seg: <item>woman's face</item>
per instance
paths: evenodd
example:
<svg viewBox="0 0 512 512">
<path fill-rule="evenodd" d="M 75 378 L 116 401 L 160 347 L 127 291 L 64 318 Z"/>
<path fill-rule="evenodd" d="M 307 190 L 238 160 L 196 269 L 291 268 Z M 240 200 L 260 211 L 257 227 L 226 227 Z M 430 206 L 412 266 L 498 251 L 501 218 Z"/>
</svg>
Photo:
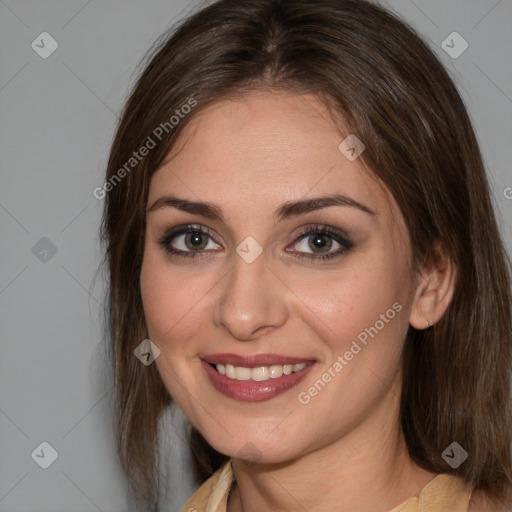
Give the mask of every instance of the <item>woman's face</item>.
<svg viewBox="0 0 512 512">
<path fill-rule="evenodd" d="M 144 256 L 140 279 L 143 303 L 150 338 L 161 352 L 155 362 L 168 391 L 192 423 L 215 449 L 230 456 L 270 462 L 285 461 L 334 444 L 350 434 L 368 438 L 384 425 L 398 425 L 401 352 L 414 299 L 410 241 L 404 220 L 394 200 L 374 180 L 349 148 L 339 149 L 342 138 L 323 104 L 313 96 L 253 91 L 243 99 L 218 101 L 195 115 L 161 168 L 152 177 L 149 194 Z"/>
</svg>

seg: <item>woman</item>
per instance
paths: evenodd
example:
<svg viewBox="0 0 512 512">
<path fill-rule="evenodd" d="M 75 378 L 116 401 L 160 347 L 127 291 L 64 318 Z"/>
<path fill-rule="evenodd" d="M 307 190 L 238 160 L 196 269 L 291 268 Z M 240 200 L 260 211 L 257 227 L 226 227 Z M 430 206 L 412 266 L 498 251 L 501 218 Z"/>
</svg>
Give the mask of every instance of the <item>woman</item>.
<svg viewBox="0 0 512 512">
<path fill-rule="evenodd" d="M 509 449 L 512 431 L 509 386 L 511 335 L 509 265 L 490 202 L 489 189 L 476 139 L 460 95 L 435 56 L 410 28 L 381 8 L 362 0 L 281 1 L 277 0 L 223 1 L 213 3 L 192 16 L 154 50 L 125 107 L 112 148 L 107 171 L 103 233 L 110 276 L 108 320 L 116 390 L 119 455 L 134 490 L 156 507 L 155 458 L 158 419 L 172 399 L 192 424 L 191 447 L 205 482 L 184 507 L 184 511 L 338 510 L 407 511 L 425 510 L 470 511 L 507 510 L 512 504 L 512 474 Z M 143 365 L 133 353 L 147 357 Z"/>
</svg>

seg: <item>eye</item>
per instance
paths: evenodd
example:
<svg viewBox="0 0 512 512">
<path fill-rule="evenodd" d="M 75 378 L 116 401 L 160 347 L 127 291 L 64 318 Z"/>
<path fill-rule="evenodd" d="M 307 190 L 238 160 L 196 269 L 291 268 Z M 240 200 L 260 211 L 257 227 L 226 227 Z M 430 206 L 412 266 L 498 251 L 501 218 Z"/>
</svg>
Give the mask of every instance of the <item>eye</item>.
<svg viewBox="0 0 512 512">
<path fill-rule="evenodd" d="M 341 230 L 327 226 L 313 226 L 303 230 L 294 245 L 299 249 L 291 250 L 286 247 L 285 252 L 296 253 L 296 257 L 309 260 L 323 260 L 338 257 L 350 250 L 353 246 L 346 233 Z M 164 249 L 168 255 L 186 258 L 195 258 L 205 256 L 205 252 L 211 252 L 221 247 L 216 243 L 214 233 L 200 225 L 187 225 L 173 228 L 165 232 L 158 242 Z"/>
<path fill-rule="evenodd" d="M 205 228 L 199 225 L 187 225 L 171 229 L 165 232 L 165 233 L 158 242 L 170 256 L 191 257 L 193 258 L 205 255 L 202 251 L 210 251 L 219 247 L 213 240 L 213 234 Z"/>
<path fill-rule="evenodd" d="M 305 229 L 299 236 L 295 245 L 299 251 L 290 251 L 287 247 L 286 252 L 298 252 L 297 257 L 311 260 L 324 259 L 328 259 L 340 256 L 352 248 L 353 244 L 349 239 L 348 235 L 342 231 L 328 226 L 314 226 Z M 308 250 L 313 251 L 308 253 Z"/>
</svg>

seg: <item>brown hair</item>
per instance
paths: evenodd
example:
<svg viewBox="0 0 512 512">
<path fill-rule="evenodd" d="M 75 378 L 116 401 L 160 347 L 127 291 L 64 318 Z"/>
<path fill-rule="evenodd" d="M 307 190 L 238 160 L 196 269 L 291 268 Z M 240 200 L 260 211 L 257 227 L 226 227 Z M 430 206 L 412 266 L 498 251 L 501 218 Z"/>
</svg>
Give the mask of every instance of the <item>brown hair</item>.
<svg viewBox="0 0 512 512">
<path fill-rule="evenodd" d="M 453 472 L 500 504 L 510 503 L 512 476 L 510 453 L 512 419 L 509 386 L 512 339 L 511 324 L 510 263 L 502 242 L 491 202 L 489 188 L 475 134 L 463 103 L 450 77 L 426 44 L 412 30 L 392 14 L 371 3 L 360 0 L 221 0 L 199 10 L 155 44 L 124 108 L 111 149 L 106 175 L 108 183 L 102 229 L 109 275 L 107 320 L 110 355 L 116 387 L 116 422 L 119 457 L 133 490 L 151 504 L 157 504 L 156 456 L 158 445 L 158 419 L 171 400 L 155 365 L 145 366 L 134 357 L 134 348 L 148 336 L 141 300 L 139 281 L 144 244 L 145 210 L 150 179 L 187 123 L 202 108 L 219 98 L 261 87 L 316 94 L 343 117 L 346 128 L 367 146 L 361 158 L 393 194 L 407 222 L 417 268 L 430 257 L 435 240 L 441 240 L 459 275 L 452 303 L 440 321 L 428 330 L 409 329 L 405 343 L 401 421 L 410 454 L 419 466 L 434 472 Z M 130 158 L 150 137 L 156 142 L 155 130 L 193 97 L 198 106 L 171 127 L 168 122 L 156 145 L 120 179 L 112 181 Z M 192 449 L 204 479 L 227 458 L 208 445 L 198 432 L 192 429 Z M 453 471 L 440 455 L 455 440 L 470 454 L 467 460 Z"/>
</svg>

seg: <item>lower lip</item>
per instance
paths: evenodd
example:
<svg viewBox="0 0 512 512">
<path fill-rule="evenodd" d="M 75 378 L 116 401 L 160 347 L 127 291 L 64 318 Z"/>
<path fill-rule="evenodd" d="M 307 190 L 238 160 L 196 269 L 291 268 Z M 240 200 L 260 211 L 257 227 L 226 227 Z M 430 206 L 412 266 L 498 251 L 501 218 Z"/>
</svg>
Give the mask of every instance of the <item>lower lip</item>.
<svg viewBox="0 0 512 512">
<path fill-rule="evenodd" d="M 285 392 L 300 383 L 316 364 L 309 362 L 303 370 L 277 378 L 259 382 L 250 380 L 242 381 L 231 379 L 221 374 L 207 362 L 201 360 L 201 362 L 213 385 L 216 389 L 225 395 L 236 400 L 250 402 L 257 402 L 269 400 Z"/>
</svg>

